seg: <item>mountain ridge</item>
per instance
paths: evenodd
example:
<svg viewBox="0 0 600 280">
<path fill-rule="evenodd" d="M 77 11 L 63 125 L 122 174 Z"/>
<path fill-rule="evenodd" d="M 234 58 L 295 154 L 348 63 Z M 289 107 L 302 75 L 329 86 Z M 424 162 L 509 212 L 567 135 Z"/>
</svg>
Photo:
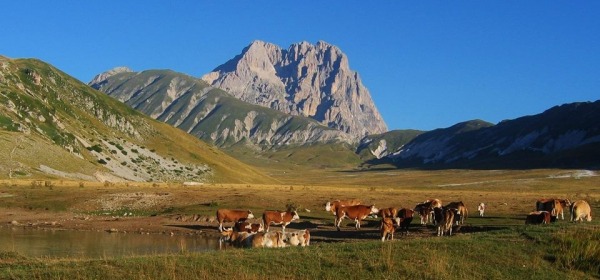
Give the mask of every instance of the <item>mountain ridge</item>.
<svg viewBox="0 0 600 280">
<path fill-rule="evenodd" d="M 564 104 L 552 107 L 539 114 L 521 117 L 511 120 L 505 120 L 495 125 L 479 120 L 463 122 L 444 129 L 438 129 L 421 134 L 391 154 L 386 158 L 399 166 L 459 166 L 480 167 L 485 166 L 506 168 L 511 166 L 518 167 L 571 167 L 598 168 L 600 164 L 599 158 L 600 154 L 600 124 L 595 121 L 600 118 L 600 100 L 591 102 L 579 102 Z M 579 160 L 572 157 L 571 152 L 580 154 Z M 583 150 L 587 150 L 587 155 L 581 154 Z"/>
<path fill-rule="evenodd" d="M 242 142 L 261 149 L 284 145 L 300 145 L 310 143 L 326 143 L 332 141 L 350 143 L 354 141 L 350 136 L 340 131 L 324 126 L 309 118 L 288 115 L 275 110 L 243 102 L 226 92 L 208 85 L 204 81 L 182 73 L 178 73 L 170 70 L 147 70 L 140 72 L 124 72 L 105 75 L 103 80 L 97 80 L 91 86 L 158 120 L 179 128 L 197 137 L 221 147 L 226 147 Z"/>
<path fill-rule="evenodd" d="M 305 41 L 292 45 L 287 49 L 283 49 L 271 43 L 255 40 L 238 55 L 201 77 L 213 86 L 221 88 L 243 101 L 278 110 L 285 113 L 310 117 L 325 125 L 348 133 L 356 138 L 361 138 L 366 135 L 387 132 L 387 127 L 373 101 L 369 92 L 363 84 L 357 72 L 350 69 L 347 56 L 336 46 L 320 41 L 313 45 Z"/>
</svg>

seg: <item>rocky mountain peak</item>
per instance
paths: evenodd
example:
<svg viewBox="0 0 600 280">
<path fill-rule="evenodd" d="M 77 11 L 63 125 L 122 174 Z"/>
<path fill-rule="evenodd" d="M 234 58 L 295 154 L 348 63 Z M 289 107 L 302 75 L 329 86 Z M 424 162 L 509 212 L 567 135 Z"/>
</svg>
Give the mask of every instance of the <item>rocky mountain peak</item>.
<svg viewBox="0 0 600 280">
<path fill-rule="evenodd" d="M 104 72 L 95 76 L 89 84 L 93 84 L 100 85 L 105 82 L 108 78 L 117 74 L 124 73 L 133 72 L 130 68 L 122 66 L 118 67 L 116 67 L 110 70 Z"/>
<path fill-rule="evenodd" d="M 237 98 L 250 103 L 278 110 L 288 114 L 304 116 L 314 119 L 323 124 L 350 134 L 358 138 L 365 135 L 386 132 L 387 128 L 372 100 L 369 92 L 362 83 L 357 72 L 350 69 L 347 56 L 336 46 L 320 41 L 314 45 L 306 41 L 291 45 L 288 49 L 283 49 L 273 44 L 257 40 L 253 42 L 235 57 L 202 77 L 208 83 L 229 92 Z"/>
</svg>

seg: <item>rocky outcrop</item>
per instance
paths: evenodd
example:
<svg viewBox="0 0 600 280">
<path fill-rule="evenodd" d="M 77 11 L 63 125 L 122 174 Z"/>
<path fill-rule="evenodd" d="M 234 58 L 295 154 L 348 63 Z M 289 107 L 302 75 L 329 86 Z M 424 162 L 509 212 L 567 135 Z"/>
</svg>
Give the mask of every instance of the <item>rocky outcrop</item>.
<svg viewBox="0 0 600 280">
<path fill-rule="evenodd" d="M 100 85 L 104 82 L 110 77 L 115 75 L 121 73 L 133 72 L 130 68 L 121 66 L 122 67 L 116 67 L 108 71 L 102 73 L 95 76 L 90 83 L 91 84 Z"/>
<path fill-rule="evenodd" d="M 350 70 L 347 56 L 337 47 L 321 41 L 315 45 L 305 42 L 292 45 L 286 50 L 268 42 L 254 41 L 237 56 L 202 77 L 209 84 L 227 91 L 237 98 L 246 102 L 270 108 L 289 114 L 309 117 L 327 126 L 340 130 L 358 138 L 371 134 L 383 133 L 388 129 L 372 100 L 369 92 L 363 84 L 357 72 Z"/>
</svg>

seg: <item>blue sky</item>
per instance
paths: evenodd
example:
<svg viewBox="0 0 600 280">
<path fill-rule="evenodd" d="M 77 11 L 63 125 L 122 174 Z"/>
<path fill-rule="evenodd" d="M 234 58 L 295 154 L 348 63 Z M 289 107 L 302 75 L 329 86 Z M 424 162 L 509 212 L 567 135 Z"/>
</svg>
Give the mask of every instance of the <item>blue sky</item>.
<svg viewBox="0 0 600 280">
<path fill-rule="evenodd" d="M 127 66 L 136 71 L 151 69 L 169 69 L 199 77 L 238 54 L 248 44 L 257 39 L 274 43 L 284 48 L 301 41 L 315 42 L 322 40 L 337 46 L 348 55 L 350 67 L 359 73 L 390 129 L 416 129 L 427 130 L 446 127 L 465 120 L 480 119 L 495 123 L 502 120 L 540 113 L 553 106 L 565 103 L 600 100 L 600 1 L 170 1 L 72 1 L 12 1 L 2 4 L 0 54 L 12 58 L 35 57 L 50 63 L 83 82 L 88 82 L 96 74 L 117 66 Z"/>
</svg>

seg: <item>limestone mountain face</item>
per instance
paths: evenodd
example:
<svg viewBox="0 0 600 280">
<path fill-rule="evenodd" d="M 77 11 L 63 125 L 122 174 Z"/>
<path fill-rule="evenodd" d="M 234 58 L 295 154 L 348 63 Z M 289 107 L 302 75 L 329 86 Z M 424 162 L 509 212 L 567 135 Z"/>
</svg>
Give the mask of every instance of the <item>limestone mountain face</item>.
<svg viewBox="0 0 600 280">
<path fill-rule="evenodd" d="M 220 147 L 229 147 L 238 143 L 262 149 L 267 149 L 278 146 L 336 142 L 350 143 L 355 140 L 349 135 L 341 131 L 327 127 L 309 118 L 287 114 L 271 109 L 241 101 L 223 90 L 210 86 L 203 80 L 169 70 L 152 70 L 137 72 L 112 70 L 96 76 L 90 85 L 110 96 L 153 118 L 169 124 L 197 137 Z"/>
<path fill-rule="evenodd" d="M 363 84 L 357 72 L 350 70 L 347 56 L 337 47 L 321 41 L 315 45 L 305 42 L 291 45 L 287 50 L 270 43 L 255 40 L 237 56 L 202 77 L 209 84 L 227 91 L 237 98 L 246 102 L 274 109 L 288 114 L 309 117 L 329 127 L 340 130 L 358 138 L 371 134 L 378 134 L 387 131 L 386 125 L 374 104 L 369 92 Z"/>
</svg>

